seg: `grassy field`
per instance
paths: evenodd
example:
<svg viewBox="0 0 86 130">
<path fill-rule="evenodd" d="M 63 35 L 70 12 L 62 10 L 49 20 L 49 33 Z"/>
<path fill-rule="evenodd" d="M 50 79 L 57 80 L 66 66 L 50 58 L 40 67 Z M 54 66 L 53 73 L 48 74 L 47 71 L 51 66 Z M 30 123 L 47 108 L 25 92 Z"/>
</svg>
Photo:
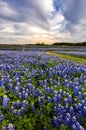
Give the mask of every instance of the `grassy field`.
<svg viewBox="0 0 86 130">
<path fill-rule="evenodd" d="M 82 63 L 86 65 L 86 58 L 84 57 L 75 56 L 66 54 L 58 54 L 54 52 L 49 52 L 51 51 L 47 52 L 47 54 L 48 54 L 60 57 L 61 58 L 73 61 L 78 63 Z"/>
<path fill-rule="evenodd" d="M 62 58 L 66 59 L 70 59 L 74 61 L 74 57 L 72 58 L 71 58 L 66 55 L 59 55 L 55 53 L 50 51 L 46 52 L 36 51 L 11 51 L 13 50 L 8 51 L 4 50 L 6 51 L 0 51 L 0 130 L 86 130 L 86 66 L 83 64 L 78 64 L 75 62 L 70 62 L 69 60 L 63 60 Z M 79 61 L 77 62 L 81 61 L 82 63 L 82 58 L 77 60 Z M 67 57 L 62 57 L 65 56 Z"/>
</svg>

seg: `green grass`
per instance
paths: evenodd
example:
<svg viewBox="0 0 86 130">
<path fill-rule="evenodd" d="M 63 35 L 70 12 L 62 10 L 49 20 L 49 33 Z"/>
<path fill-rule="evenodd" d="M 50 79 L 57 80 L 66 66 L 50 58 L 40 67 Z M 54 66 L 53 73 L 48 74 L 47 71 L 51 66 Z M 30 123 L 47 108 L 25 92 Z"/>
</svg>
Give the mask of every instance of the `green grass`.
<svg viewBox="0 0 86 130">
<path fill-rule="evenodd" d="M 86 58 L 84 57 L 75 56 L 67 54 L 59 54 L 52 52 L 48 51 L 50 52 L 47 52 L 47 54 L 54 55 L 54 56 L 58 56 L 60 58 L 72 61 L 79 63 L 85 64 L 86 66 Z"/>
</svg>

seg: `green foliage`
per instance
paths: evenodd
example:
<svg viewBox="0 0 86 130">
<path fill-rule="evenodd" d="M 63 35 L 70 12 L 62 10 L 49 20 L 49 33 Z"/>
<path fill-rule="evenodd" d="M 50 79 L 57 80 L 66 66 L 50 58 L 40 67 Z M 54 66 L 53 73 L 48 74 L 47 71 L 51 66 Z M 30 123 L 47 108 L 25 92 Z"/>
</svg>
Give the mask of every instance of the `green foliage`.
<svg viewBox="0 0 86 130">
<path fill-rule="evenodd" d="M 18 123 L 15 123 L 18 130 L 29 130 L 27 129 L 31 130 L 34 130 L 34 128 L 36 121 L 34 118 L 34 117 L 30 118 L 23 118 L 19 119 Z"/>
<path fill-rule="evenodd" d="M 2 91 L 4 90 L 0 87 L 0 96 L 3 97 L 5 95 L 6 91 Z"/>
<path fill-rule="evenodd" d="M 57 56 L 60 58 L 72 61 L 79 63 L 81 63 L 86 64 L 86 58 L 80 57 L 75 56 L 66 54 L 58 54 L 54 52 L 47 52 L 47 53 L 52 55 Z"/>
<path fill-rule="evenodd" d="M 50 68 L 51 67 L 55 66 L 56 62 L 52 60 L 50 60 L 49 63 L 48 67 Z"/>
<path fill-rule="evenodd" d="M 68 126 L 67 126 L 63 124 L 62 123 L 60 130 L 69 130 Z"/>
<path fill-rule="evenodd" d="M 5 119 L 4 119 L 2 123 L 2 126 L 4 126 L 8 125 L 9 121 Z"/>
</svg>

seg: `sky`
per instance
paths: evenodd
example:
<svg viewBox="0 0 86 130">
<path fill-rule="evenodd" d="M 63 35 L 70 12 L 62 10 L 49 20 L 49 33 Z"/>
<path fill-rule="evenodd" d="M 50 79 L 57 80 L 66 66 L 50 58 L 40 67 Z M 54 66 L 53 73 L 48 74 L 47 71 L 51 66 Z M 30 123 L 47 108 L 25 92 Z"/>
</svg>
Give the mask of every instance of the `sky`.
<svg viewBox="0 0 86 130">
<path fill-rule="evenodd" d="M 0 44 L 4 43 L 7 44 L 25 44 L 44 43 L 49 44 L 57 42 L 75 42 L 86 41 L 86 0 L 0 0 Z"/>
</svg>

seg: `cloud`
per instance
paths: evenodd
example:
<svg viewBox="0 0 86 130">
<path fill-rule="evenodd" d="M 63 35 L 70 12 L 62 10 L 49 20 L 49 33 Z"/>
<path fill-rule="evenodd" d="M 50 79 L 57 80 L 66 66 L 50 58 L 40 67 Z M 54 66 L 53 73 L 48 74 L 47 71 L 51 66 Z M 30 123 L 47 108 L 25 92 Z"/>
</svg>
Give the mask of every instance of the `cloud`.
<svg viewBox="0 0 86 130">
<path fill-rule="evenodd" d="M 3 1 L 1 0 L 0 3 L 0 19 L 5 19 L 6 21 L 10 19 L 11 20 L 12 20 L 16 21 L 16 17 L 18 17 L 18 15 L 16 11 L 12 9 L 10 5 L 5 1 Z"/>
<path fill-rule="evenodd" d="M 8 19 L 9 21 L 18 22 L 27 22 L 31 24 L 38 24 L 39 26 L 43 26 L 43 28 L 47 28 L 46 24 L 47 25 L 48 25 L 46 16 L 43 11 L 42 8 L 43 6 L 41 1 L 41 4 L 39 0 L 36 0 L 36 2 L 31 0 L 14 0 L 16 1 L 9 0 L 5 0 L 10 7 L 16 12 L 17 16 L 16 19 L 13 14 L 13 17 L 10 17 L 9 15 Z M 6 18 L 7 21 L 7 17 L 4 16 L 4 20 Z"/>
<path fill-rule="evenodd" d="M 45 42 L 49 43 L 59 41 L 81 41 L 86 40 L 85 36 L 86 32 L 86 23 L 85 25 L 86 19 L 86 0 L 42 0 L 44 1 L 38 0 L 0 0 L 0 41 L 8 42 L 12 42 L 15 41 L 21 43 L 21 41 L 36 43 L 37 42 Z"/>
<path fill-rule="evenodd" d="M 54 4 L 57 11 L 60 11 L 67 21 L 68 21 L 74 24 L 79 22 L 81 18 L 85 17 L 86 15 L 86 0 L 81 1 L 83 0 L 69 0 L 71 1 L 67 0 L 54 0 Z"/>
<path fill-rule="evenodd" d="M 84 20 L 86 23 L 86 0 L 69 0 L 71 1 L 67 0 L 54 0 L 54 3 L 55 9 L 57 13 L 60 12 L 64 18 L 63 25 L 62 27 L 61 25 L 61 28 L 59 32 L 59 34 L 61 33 L 65 33 L 63 34 L 67 33 L 69 34 L 68 36 L 70 39 L 70 41 L 79 41 L 83 40 L 82 41 L 86 40 L 86 38 L 84 36 L 86 33 L 86 24 L 84 24 Z"/>
<path fill-rule="evenodd" d="M 41 33 L 41 36 L 45 34 L 46 32 L 50 31 L 50 25 L 48 21 L 48 17 L 50 17 L 51 13 L 53 10 L 52 4 L 52 0 L 46 1 L 48 0 L 44 0 L 44 2 L 43 3 L 38 0 L 34 1 L 30 0 L 14 0 L 16 1 L 8 0 L 5 0 L 1 1 L 1 2 L 3 6 L 2 11 L 0 15 L 0 24 L 2 27 L 0 32 L 0 36 L 6 35 L 4 36 L 10 36 L 14 37 L 19 36 L 19 37 L 24 35 L 25 36 L 29 39 L 30 38 L 32 38 L 32 36 L 30 36 L 35 34 L 33 33 L 37 33 L 38 36 L 38 33 Z M 4 13 L 7 8 L 7 10 L 10 10 L 8 14 L 7 15 Z M 41 39 L 40 36 L 39 39 Z M 6 6 L 6 9 L 5 8 Z"/>
</svg>

